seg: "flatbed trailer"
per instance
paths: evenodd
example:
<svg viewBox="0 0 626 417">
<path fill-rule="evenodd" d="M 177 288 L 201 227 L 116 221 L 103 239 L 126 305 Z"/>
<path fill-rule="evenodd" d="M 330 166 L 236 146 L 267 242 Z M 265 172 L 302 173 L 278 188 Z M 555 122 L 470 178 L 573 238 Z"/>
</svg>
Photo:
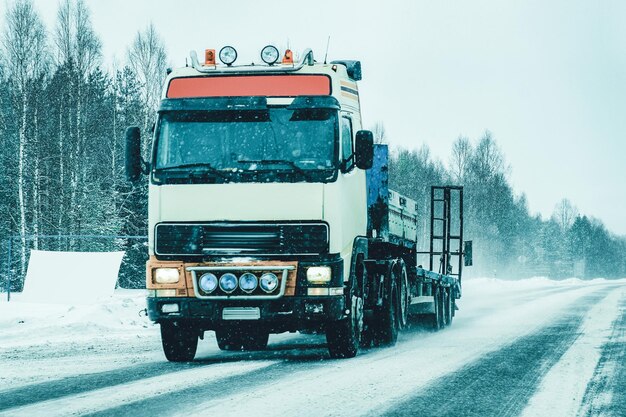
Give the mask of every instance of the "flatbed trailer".
<svg viewBox="0 0 626 417">
<path fill-rule="evenodd" d="M 376 344 L 394 344 L 399 330 L 406 328 L 412 316 L 436 331 L 450 324 L 457 309 L 456 302 L 461 296 L 461 284 L 462 268 L 465 263 L 462 246 L 463 240 L 463 188 L 458 186 L 431 186 L 430 228 L 429 251 L 418 251 L 419 207 L 415 201 L 395 191 L 388 188 L 388 149 L 386 145 L 374 145 L 373 167 L 367 172 L 368 206 L 368 257 L 364 261 L 367 270 L 365 288 L 365 330 Z M 428 269 L 418 262 L 420 256 L 428 259 Z M 396 322 L 380 318 L 396 314 Z M 472 264 L 468 257 L 467 264 Z"/>
</svg>

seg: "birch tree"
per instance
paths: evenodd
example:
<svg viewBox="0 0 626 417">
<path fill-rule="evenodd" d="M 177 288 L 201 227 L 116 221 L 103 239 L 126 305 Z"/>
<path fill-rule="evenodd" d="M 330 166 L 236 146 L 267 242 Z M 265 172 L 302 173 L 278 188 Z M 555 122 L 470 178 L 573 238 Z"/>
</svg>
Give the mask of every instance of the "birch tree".
<svg viewBox="0 0 626 417">
<path fill-rule="evenodd" d="M 29 150 L 28 135 L 29 125 L 27 115 L 30 110 L 29 89 L 34 80 L 41 76 L 45 68 L 47 55 L 46 40 L 46 32 L 41 18 L 35 10 L 31 0 L 17 0 L 10 4 L 6 13 L 6 23 L 2 38 L 2 44 L 5 51 L 8 78 L 13 87 L 13 94 L 12 101 L 19 119 L 18 132 L 18 152 L 17 159 L 18 169 L 17 178 L 19 217 L 19 230 L 22 248 L 26 248 L 26 236 L 29 231 L 27 227 L 27 201 L 25 180 L 27 155 Z M 26 251 L 21 250 L 21 268 L 24 272 L 26 260 Z"/>
<path fill-rule="evenodd" d="M 167 57 L 164 45 L 153 24 L 151 22 L 146 29 L 137 33 L 132 43 L 127 52 L 128 65 L 136 75 L 141 86 L 140 88 L 142 100 L 145 111 L 142 123 L 142 131 L 146 140 L 142 140 L 142 152 L 145 158 L 148 156 L 148 151 L 150 147 L 150 142 L 147 134 L 160 100 L 161 89 L 166 76 L 166 65 Z"/>
</svg>

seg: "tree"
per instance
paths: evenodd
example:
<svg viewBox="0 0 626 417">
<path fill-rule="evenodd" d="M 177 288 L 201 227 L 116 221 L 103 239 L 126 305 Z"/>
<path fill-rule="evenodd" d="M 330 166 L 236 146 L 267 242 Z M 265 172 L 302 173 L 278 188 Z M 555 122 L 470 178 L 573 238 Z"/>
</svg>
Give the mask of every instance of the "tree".
<svg viewBox="0 0 626 417">
<path fill-rule="evenodd" d="M 42 75 L 47 64 L 46 32 L 41 18 L 34 9 L 32 2 L 28 0 L 18 0 L 8 7 L 6 15 L 6 25 L 2 37 L 2 43 L 6 56 L 8 80 L 13 86 L 12 104 L 19 119 L 18 132 L 19 142 L 17 160 L 18 170 L 17 179 L 19 216 L 19 229 L 22 247 L 26 247 L 27 221 L 27 202 L 26 187 L 27 169 L 26 162 L 29 149 L 28 124 L 28 113 L 33 110 L 30 105 L 34 101 L 39 87 L 33 82 Z M 21 254 L 21 270 L 25 271 L 26 261 L 26 254 L 22 249 Z"/>
<path fill-rule="evenodd" d="M 57 49 L 57 61 L 58 65 L 63 65 L 69 61 L 73 61 L 77 68 L 77 72 L 85 78 L 94 70 L 99 67 L 101 56 L 101 42 L 93 30 L 89 11 L 83 0 L 63 0 L 59 7 L 57 14 L 57 22 L 54 34 L 54 39 Z"/>
<path fill-rule="evenodd" d="M 373 130 L 372 128 L 374 139 L 374 143 L 377 144 L 386 144 L 388 143 L 388 139 L 386 129 L 383 123 L 379 121 L 375 124 Z"/>
<path fill-rule="evenodd" d="M 460 135 L 453 144 L 452 153 L 449 164 L 452 178 L 460 184 L 464 184 L 468 174 L 469 166 L 473 156 L 473 148 L 469 139 L 469 138 Z"/>
<path fill-rule="evenodd" d="M 551 218 L 560 226 L 561 230 L 566 231 L 571 227 L 575 220 L 578 215 L 578 210 L 568 199 L 564 198 L 556 204 Z"/>
<path fill-rule="evenodd" d="M 142 123 L 142 129 L 143 137 L 148 138 L 148 131 L 156 109 L 160 100 L 161 89 L 166 76 L 166 65 L 167 57 L 164 45 L 153 24 L 151 22 L 146 29 L 137 33 L 133 42 L 127 52 L 128 65 L 136 75 L 141 86 L 141 95 L 145 111 Z M 147 158 L 151 143 L 148 139 L 142 142 L 142 154 Z"/>
</svg>

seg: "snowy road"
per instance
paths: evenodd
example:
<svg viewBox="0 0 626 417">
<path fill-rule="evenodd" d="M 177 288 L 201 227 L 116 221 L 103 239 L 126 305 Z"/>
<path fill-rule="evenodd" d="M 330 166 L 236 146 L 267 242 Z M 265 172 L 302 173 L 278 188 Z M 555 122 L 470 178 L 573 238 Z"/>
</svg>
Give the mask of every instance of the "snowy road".
<svg viewBox="0 0 626 417">
<path fill-rule="evenodd" d="M 35 306 L 22 303 L 0 303 L 0 416 L 121 415 L 317 416 L 321 415 L 458 416 L 626 416 L 626 284 L 626 280 L 582 282 L 575 280 L 560 282 L 538 279 L 511 282 L 483 279 L 467 281 L 457 317 L 451 327 L 436 333 L 415 329 L 402 334 L 396 347 L 368 350 L 351 360 L 329 360 L 322 336 L 272 335 L 268 351 L 249 353 L 219 352 L 212 334 L 207 333 L 193 364 L 168 364 L 162 357 L 158 329 L 137 315 L 143 299 L 134 292 L 119 293 L 111 300 L 98 306 Z"/>
</svg>

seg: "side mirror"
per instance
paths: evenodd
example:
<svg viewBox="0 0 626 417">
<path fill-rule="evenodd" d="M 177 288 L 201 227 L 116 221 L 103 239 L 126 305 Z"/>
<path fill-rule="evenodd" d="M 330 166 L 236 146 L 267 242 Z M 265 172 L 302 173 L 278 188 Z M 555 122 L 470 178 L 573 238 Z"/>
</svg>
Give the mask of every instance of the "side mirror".
<svg viewBox="0 0 626 417">
<path fill-rule="evenodd" d="M 371 168 L 373 164 L 373 155 L 374 151 L 373 144 L 373 135 L 371 131 L 361 130 L 356 133 L 355 146 L 355 158 L 356 166 L 361 169 L 366 170 Z"/>
<path fill-rule="evenodd" d="M 465 241 L 464 244 L 464 266 L 472 266 L 473 264 L 472 242 L 473 241 Z"/>
<path fill-rule="evenodd" d="M 143 172 L 142 165 L 141 150 L 140 129 L 137 127 L 129 127 L 126 131 L 125 167 L 126 175 L 127 180 L 131 182 L 137 182 Z"/>
</svg>

